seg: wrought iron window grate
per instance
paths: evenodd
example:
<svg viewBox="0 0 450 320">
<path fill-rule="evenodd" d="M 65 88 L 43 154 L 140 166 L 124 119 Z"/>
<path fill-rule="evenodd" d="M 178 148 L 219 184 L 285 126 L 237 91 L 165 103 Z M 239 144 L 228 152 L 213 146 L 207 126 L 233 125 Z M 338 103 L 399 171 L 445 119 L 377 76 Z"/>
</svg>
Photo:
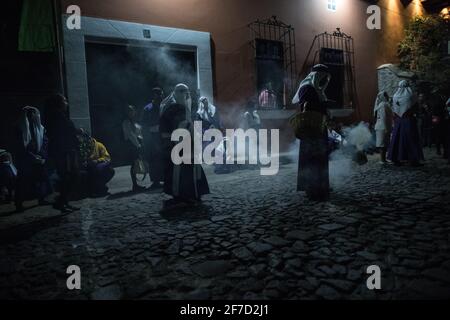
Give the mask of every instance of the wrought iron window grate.
<svg viewBox="0 0 450 320">
<path fill-rule="evenodd" d="M 251 33 L 251 39 L 250 43 L 254 50 L 254 54 L 255 62 L 259 59 L 267 58 L 278 59 L 282 65 L 283 69 L 281 94 L 282 98 L 281 104 L 285 106 L 289 104 L 292 96 L 295 92 L 297 83 L 296 47 L 295 38 L 295 32 L 293 27 L 277 19 L 276 15 L 266 20 L 256 20 L 248 25 Z M 278 57 L 272 56 L 268 57 L 262 53 L 258 46 L 262 41 L 271 42 L 273 49 Z"/>
<path fill-rule="evenodd" d="M 340 107 L 347 108 L 352 108 L 358 110 L 357 105 L 357 97 L 356 92 L 354 46 L 354 39 L 337 28 L 333 33 L 326 32 L 316 35 L 313 41 L 302 67 L 301 74 L 303 76 L 307 74 L 312 66 L 318 63 L 321 63 L 333 68 L 334 66 L 342 68 L 342 79 L 338 79 L 343 82 L 342 89 L 342 101 L 339 101 Z"/>
</svg>

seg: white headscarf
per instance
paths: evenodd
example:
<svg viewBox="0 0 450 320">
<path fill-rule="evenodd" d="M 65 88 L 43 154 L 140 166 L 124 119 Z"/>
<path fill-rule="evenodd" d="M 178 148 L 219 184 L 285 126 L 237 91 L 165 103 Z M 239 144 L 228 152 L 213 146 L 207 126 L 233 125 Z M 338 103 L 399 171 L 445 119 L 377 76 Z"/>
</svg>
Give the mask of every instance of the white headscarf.
<svg viewBox="0 0 450 320">
<path fill-rule="evenodd" d="M 323 71 L 312 71 L 301 83 L 292 101 L 293 105 L 299 103 L 299 93 L 302 87 L 307 86 L 305 85 L 310 85 L 315 88 L 321 102 L 327 101 L 327 97 L 325 91 L 331 79 L 331 75 L 327 72 Z M 326 83 L 321 86 L 320 83 L 325 78 L 327 79 Z M 313 69 L 317 67 L 316 65 Z"/>
<path fill-rule="evenodd" d="M 199 100 L 199 104 L 198 108 L 197 113 L 200 117 L 202 119 L 206 121 L 212 121 L 214 116 L 215 116 L 216 111 L 216 107 L 208 102 L 208 108 L 206 111 L 205 104 L 205 100 L 208 101 L 208 100 L 206 97 L 202 96 Z"/>
<path fill-rule="evenodd" d="M 185 119 L 178 124 L 178 128 L 187 128 L 191 126 L 192 122 L 192 116 L 191 111 L 192 101 L 189 90 L 188 86 L 184 84 L 179 84 L 175 86 L 174 90 L 161 104 L 161 109 L 160 114 L 162 115 L 166 112 L 168 107 L 173 104 L 177 104 L 181 105 L 185 107 Z M 187 91 L 190 96 L 186 97 L 186 91 Z"/>
<path fill-rule="evenodd" d="M 186 111 L 190 113 L 192 102 L 192 100 L 190 96 L 186 100 L 185 94 L 182 92 L 187 90 L 189 93 L 189 87 L 186 85 L 181 83 L 176 85 L 173 92 L 167 97 L 162 101 L 160 109 L 160 114 L 162 114 L 166 111 L 167 107 L 171 105 L 172 104 L 179 104 L 185 106 L 188 110 Z"/>
<path fill-rule="evenodd" d="M 399 87 L 393 97 L 393 103 L 392 108 L 394 113 L 401 117 L 402 117 L 404 113 L 408 111 L 417 101 L 417 97 L 410 86 L 408 81 L 404 80 L 399 82 Z"/>
<path fill-rule="evenodd" d="M 42 147 L 44 136 L 44 128 L 41 123 L 40 114 L 39 110 L 36 107 L 27 106 L 22 109 L 22 113 L 20 121 L 20 128 L 22 132 L 22 136 L 24 145 L 24 148 L 28 146 L 32 139 L 32 134 L 30 130 L 30 122 L 27 116 L 27 112 L 32 112 L 33 115 L 31 120 L 33 125 L 32 124 L 32 129 L 34 132 L 34 136 L 36 140 L 36 144 L 37 152 L 40 152 Z"/>
<path fill-rule="evenodd" d="M 389 102 L 385 95 L 385 91 L 382 91 L 378 93 L 375 103 L 374 108 L 374 115 L 375 115 L 377 111 L 381 109 L 382 107 L 386 107 L 386 106 Z"/>
</svg>

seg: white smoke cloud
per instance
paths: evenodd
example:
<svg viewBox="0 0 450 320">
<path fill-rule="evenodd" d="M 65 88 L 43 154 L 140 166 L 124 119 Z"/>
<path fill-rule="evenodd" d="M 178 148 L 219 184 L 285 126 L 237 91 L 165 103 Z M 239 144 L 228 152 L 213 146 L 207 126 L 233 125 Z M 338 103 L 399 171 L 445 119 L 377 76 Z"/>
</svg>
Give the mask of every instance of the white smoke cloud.
<svg viewBox="0 0 450 320">
<path fill-rule="evenodd" d="M 356 127 L 349 127 L 343 129 L 344 135 L 348 144 L 355 147 L 359 151 L 364 151 L 368 149 L 371 145 L 372 140 L 373 136 L 368 127 L 364 122 L 360 122 Z"/>
<path fill-rule="evenodd" d="M 333 188 L 338 189 L 344 187 L 346 184 L 347 179 L 351 177 L 355 170 L 357 165 L 353 160 L 355 156 L 358 152 L 364 152 L 373 145 L 373 137 L 366 123 L 361 122 L 357 126 L 345 127 L 342 130 L 344 140 L 342 145 L 339 149 L 332 152 L 329 157 L 329 173 L 330 183 Z M 296 140 L 290 144 L 287 156 L 292 163 L 298 164 L 298 160 L 300 144 L 300 140 Z"/>
</svg>

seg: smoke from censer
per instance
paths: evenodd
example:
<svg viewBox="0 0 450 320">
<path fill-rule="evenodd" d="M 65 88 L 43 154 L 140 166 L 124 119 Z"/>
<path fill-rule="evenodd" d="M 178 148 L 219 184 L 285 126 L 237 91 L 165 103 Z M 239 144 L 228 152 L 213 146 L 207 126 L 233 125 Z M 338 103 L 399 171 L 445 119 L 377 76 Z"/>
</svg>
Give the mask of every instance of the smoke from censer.
<svg viewBox="0 0 450 320">
<path fill-rule="evenodd" d="M 364 152 L 373 146 L 373 137 L 368 127 L 365 123 L 361 122 L 357 126 L 345 127 L 342 130 L 344 140 L 342 144 L 341 148 L 332 152 L 329 157 L 329 173 L 330 183 L 334 189 L 338 189 L 344 187 L 346 184 L 346 180 L 351 177 L 356 168 L 357 164 L 353 160 L 355 156 L 358 152 Z M 300 140 L 296 140 L 289 146 L 288 157 L 291 162 L 298 164 L 299 149 L 301 145 Z"/>
</svg>

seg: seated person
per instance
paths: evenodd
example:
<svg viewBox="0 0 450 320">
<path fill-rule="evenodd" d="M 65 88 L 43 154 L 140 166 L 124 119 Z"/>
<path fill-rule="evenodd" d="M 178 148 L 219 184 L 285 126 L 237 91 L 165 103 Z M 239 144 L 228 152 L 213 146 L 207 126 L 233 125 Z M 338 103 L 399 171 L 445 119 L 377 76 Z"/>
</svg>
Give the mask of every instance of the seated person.
<svg viewBox="0 0 450 320">
<path fill-rule="evenodd" d="M 17 175 L 17 170 L 12 161 L 12 157 L 10 153 L 3 149 L 0 149 L 0 194 L 3 202 L 8 203 L 12 201 L 12 194 L 14 187 Z"/>
<path fill-rule="evenodd" d="M 79 160 L 82 170 L 81 172 L 85 172 L 85 176 L 87 176 L 88 190 L 87 190 L 90 196 L 102 196 L 107 194 L 108 189 L 106 185 L 112 178 L 115 173 L 111 165 L 111 158 L 105 146 L 92 137 L 84 130 L 80 129 L 77 136 L 79 143 Z"/>
<path fill-rule="evenodd" d="M 87 163 L 88 179 L 90 194 L 94 196 L 100 196 L 108 194 L 108 189 L 106 185 L 114 176 L 115 172 L 111 164 L 111 158 L 105 146 L 100 142 L 93 138 L 91 138 L 91 152 Z"/>
</svg>

